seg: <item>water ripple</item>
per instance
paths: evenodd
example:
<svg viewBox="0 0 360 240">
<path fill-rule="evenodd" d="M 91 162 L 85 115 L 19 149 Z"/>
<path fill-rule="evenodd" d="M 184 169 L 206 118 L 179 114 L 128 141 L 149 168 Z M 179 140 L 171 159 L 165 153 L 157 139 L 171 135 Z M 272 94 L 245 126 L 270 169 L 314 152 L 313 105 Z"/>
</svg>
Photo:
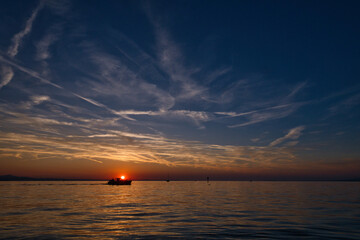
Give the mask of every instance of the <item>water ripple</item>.
<svg viewBox="0 0 360 240">
<path fill-rule="evenodd" d="M 109 187 L 100 182 L 45 182 L 24 184 L 20 182 L 2 185 L 0 189 L 0 239 L 171 239 L 328 239 L 360 239 L 360 210 L 359 206 L 360 192 L 359 183 L 352 183 L 264 182 L 212 182 L 210 186 L 203 182 L 138 182 L 125 188 L 119 187 Z"/>
</svg>

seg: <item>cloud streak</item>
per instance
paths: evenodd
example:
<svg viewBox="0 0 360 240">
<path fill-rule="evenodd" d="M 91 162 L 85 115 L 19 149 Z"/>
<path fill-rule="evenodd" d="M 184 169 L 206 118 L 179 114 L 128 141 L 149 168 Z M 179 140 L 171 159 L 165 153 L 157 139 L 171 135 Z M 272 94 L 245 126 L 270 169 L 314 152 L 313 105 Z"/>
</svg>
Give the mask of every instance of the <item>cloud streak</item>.
<svg viewBox="0 0 360 240">
<path fill-rule="evenodd" d="M 54 87 L 65 91 L 80 99 L 81 99 L 91 104 L 105 109 L 111 112 L 113 112 L 115 111 L 102 104 L 96 101 L 82 96 L 71 91 L 65 89 L 61 86 L 57 84 L 56 84 L 49 80 L 43 77 L 37 72 L 30 69 L 24 67 L 15 63 L 0 56 L 0 62 L 3 62 L 8 64 L 29 75 L 37 79 L 46 84 L 48 84 Z"/>
<path fill-rule="evenodd" d="M 288 116 L 297 110 L 302 104 L 300 103 L 290 103 L 292 104 L 287 104 L 279 105 L 263 109 L 237 113 L 238 112 L 215 112 L 216 114 L 221 115 L 232 118 L 241 117 L 245 118 L 245 121 L 242 123 L 231 125 L 230 124 L 229 128 L 234 128 L 247 126 L 266 121 L 283 118 Z"/>
<path fill-rule="evenodd" d="M 39 95 L 34 95 L 30 97 L 30 101 L 29 101 L 24 104 L 24 108 L 30 109 L 32 107 L 36 105 L 38 105 L 46 101 L 49 101 L 50 99 L 50 97 L 49 96 Z"/>
<path fill-rule="evenodd" d="M 37 72 L 30 69 L 24 67 L 10 60 L 8 60 L 0 56 L 0 61 L 4 62 L 33 77 L 40 80 L 42 82 L 53 86 L 58 89 L 60 89 L 69 93 L 76 97 L 93 105 L 104 109 L 118 116 L 120 116 L 126 119 L 134 121 L 135 119 L 128 116 L 135 115 L 160 116 L 166 117 L 177 118 L 188 118 L 192 120 L 195 124 L 201 127 L 200 122 L 207 121 L 211 119 L 208 113 L 204 112 L 185 110 L 162 110 L 162 108 L 158 111 L 144 111 L 126 110 L 118 111 L 111 108 L 90 98 L 81 95 L 65 89 L 61 86 L 43 77 Z M 153 91 L 158 92 L 161 90 L 156 90 L 155 85 Z M 137 86 L 145 84 L 146 83 L 140 82 Z M 114 81 L 112 78 L 109 80 Z M 159 92 L 159 96 L 161 95 Z M 163 99 L 160 100 L 163 101 Z"/>
<path fill-rule="evenodd" d="M 206 144 L 194 141 L 184 141 L 148 135 L 141 135 L 121 133 L 114 133 L 96 134 L 85 137 L 81 136 L 61 137 L 41 134 L 35 135 L 22 133 L 7 133 L 1 132 L 0 143 L 7 143 L 1 145 L 2 154 L 18 154 L 29 153 L 37 157 L 56 158 L 69 157 L 74 160 L 79 159 L 91 159 L 102 162 L 107 160 L 137 163 L 156 163 L 167 166 L 177 166 L 196 167 L 206 169 L 231 169 L 252 168 L 258 166 L 271 166 L 276 163 L 289 164 L 296 160 L 294 153 L 284 148 L 274 153 L 269 147 L 242 146 Z M 52 124 L 52 121 L 42 121 L 42 124 Z"/>
<path fill-rule="evenodd" d="M 271 147 L 272 147 L 280 144 L 285 141 L 290 140 L 295 140 L 299 138 L 302 134 L 302 132 L 305 128 L 305 126 L 300 126 L 290 129 L 288 133 L 284 136 L 275 140 L 268 145 Z M 296 140 L 289 143 L 292 146 L 297 144 Z"/>
<path fill-rule="evenodd" d="M 204 86 L 199 85 L 198 82 L 193 79 L 192 75 L 200 71 L 200 68 L 196 67 L 185 66 L 184 61 L 183 62 L 184 57 L 180 49 L 176 43 L 172 41 L 168 33 L 161 25 L 159 20 L 155 18 L 150 7 L 148 5 L 145 9 L 147 15 L 155 31 L 156 40 L 157 48 L 157 61 L 159 66 L 168 76 L 171 83 L 177 85 L 180 91 L 177 91 L 176 98 L 179 101 L 184 101 L 192 99 L 207 99 L 206 94 L 208 89 Z M 221 74 L 219 72 L 219 77 Z"/>
<path fill-rule="evenodd" d="M 58 40 L 58 34 L 53 33 L 49 33 L 40 41 L 36 44 L 37 51 L 36 55 L 36 59 L 42 61 L 49 59 L 51 56 L 51 54 L 49 50 L 50 46 L 56 41 Z"/>
<path fill-rule="evenodd" d="M 1 74 L 0 77 L 1 75 L 0 89 L 8 84 L 12 79 L 14 75 L 14 73 L 11 67 L 9 66 L 2 65 L 0 70 Z"/>
<path fill-rule="evenodd" d="M 59 89 L 63 89 L 64 88 L 59 85 L 54 83 L 47 79 L 43 77 L 37 72 L 30 69 L 22 66 L 12 61 L 7 59 L 0 55 L 0 62 L 2 62 L 8 64 L 17 69 L 45 83 L 53 86 Z"/>
<path fill-rule="evenodd" d="M 11 41 L 11 44 L 8 49 L 7 53 L 9 57 L 13 58 L 18 54 L 20 45 L 21 45 L 23 38 L 31 32 L 33 24 L 39 12 L 44 6 L 44 2 L 45 1 L 41 0 L 40 1 L 38 5 L 33 11 L 31 15 L 27 20 L 25 24 L 25 27 L 21 31 L 14 35 Z M 12 79 L 14 75 L 14 73 L 11 67 L 3 67 L 2 70 L 2 77 L 0 85 L 0 89 L 4 86 L 6 86 Z"/>
<path fill-rule="evenodd" d="M 207 121 L 211 119 L 211 118 L 207 112 L 199 111 L 179 110 L 158 111 L 142 111 L 128 110 L 124 110 L 122 111 L 114 111 L 114 113 L 120 116 L 127 118 L 132 115 L 136 116 L 136 115 L 157 116 L 162 116 L 183 117 L 188 117 L 195 120 L 202 121 Z"/>
<path fill-rule="evenodd" d="M 12 39 L 12 43 L 8 50 L 8 55 L 13 58 L 14 57 L 18 54 L 19 48 L 24 37 L 31 32 L 33 23 L 35 20 L 39 12 L 43 7 L 44 6 L 44 2 L 45 1 L 41 0 L 40 1 L 38 5 L 33 11 L 29 19 L 26 21 L 25 28 L 16 34 L 14 36 Z"/>
</svg>

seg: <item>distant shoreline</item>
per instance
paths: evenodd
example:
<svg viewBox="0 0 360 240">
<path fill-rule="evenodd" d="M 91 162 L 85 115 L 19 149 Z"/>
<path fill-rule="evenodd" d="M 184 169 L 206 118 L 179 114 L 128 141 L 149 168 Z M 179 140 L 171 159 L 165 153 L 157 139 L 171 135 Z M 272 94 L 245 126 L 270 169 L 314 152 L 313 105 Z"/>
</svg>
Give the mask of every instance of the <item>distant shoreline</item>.
<svg viewBox="0 0 360 240">
<path fill-rule="evenodd" d="M 75 179 L 57 178 L 38 178 L 26 177 L 10 175 L 3 175 L 1 176 L 0 177 L 0 181 L 107 181 L 103 179 Z"/>
<path fill-rule="evenodd" d="M 231 181 L 252 182 L 359 182 L 360 180 L 360 179 L 259 179 L 253 180 L 255 179 L 251 180 L 210 180 L 210 182 L 223 181 Z M 107 179 L 77 179 L 55 178 L 39 178 L 25 177 L 10 175 L 4 175 L 0 176 L 0 181 L 107 181 Z M 138 180 L 133 180 L 136 181 L 165 181 L 165 179 L 140 179 Z M 206 181 L 206 179 L 196 180 L 189 180 L 175 179 L 170 181 Z"/>
</svg>

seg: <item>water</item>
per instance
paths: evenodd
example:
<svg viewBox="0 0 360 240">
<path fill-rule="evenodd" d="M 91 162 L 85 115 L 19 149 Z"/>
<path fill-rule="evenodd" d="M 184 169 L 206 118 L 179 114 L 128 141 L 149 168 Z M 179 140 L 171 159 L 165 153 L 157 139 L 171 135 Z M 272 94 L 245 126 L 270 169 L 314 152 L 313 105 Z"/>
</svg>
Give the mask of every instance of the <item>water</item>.
<svg viewBox="0 0 360 240">
<path fill-rule="evenodd" d="M 130 186 L 108 186 L 101 182 L 0 182 L 0 239 L 86 239 L 90 238 L 105 239 L 161 239 L 172 238 L 189 239 L 194 238 L 203 239 L 360 239 L 360 183 L 356 182 L 211 182 L 209 186 L 206 182 L 144 182 L 136 181 Z"/>
</svg>

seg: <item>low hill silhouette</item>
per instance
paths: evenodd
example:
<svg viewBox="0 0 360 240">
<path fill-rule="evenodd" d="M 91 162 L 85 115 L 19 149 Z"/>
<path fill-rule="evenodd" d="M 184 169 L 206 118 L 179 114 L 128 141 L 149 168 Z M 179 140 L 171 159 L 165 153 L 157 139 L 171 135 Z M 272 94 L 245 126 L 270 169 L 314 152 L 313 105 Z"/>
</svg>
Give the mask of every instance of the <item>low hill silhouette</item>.
<svg viewBox="0 0 360 240">
<path fill-rule="evenodd" d="M 8 174 L 9 175 L 1 175 L 0 177 L 0 181 L 91 181 L 102 180 L 103 182 L 103 179 L 70 179 L 52 178 L 34 178 L 30 177 L 16 176 Z"/>
</svg>

